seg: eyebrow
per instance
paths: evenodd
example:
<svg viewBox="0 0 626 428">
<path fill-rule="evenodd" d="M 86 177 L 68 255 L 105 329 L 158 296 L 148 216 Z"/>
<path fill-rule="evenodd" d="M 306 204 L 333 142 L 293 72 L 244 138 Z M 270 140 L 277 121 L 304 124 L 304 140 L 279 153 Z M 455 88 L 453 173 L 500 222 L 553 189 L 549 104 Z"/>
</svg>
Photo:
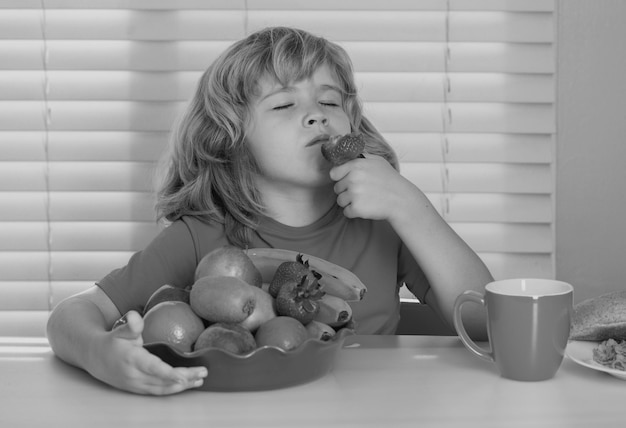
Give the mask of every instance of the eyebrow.
<svg viewBox="0 0 626 428">
<path fill-rule="evenodd" d="M 329 90 L 334 91 L 340 94 L 341 96 L 343 94 L 343 90 L 339 87 L 335 85 L 328 84 L 324 84 L 320 86 L 322 87 L 320 88 L 327 92 Z"/>
<path fill-rule="evenodd" d="M 291 87 L 288 87 L 282 86 L 277 89 L 273 89 L 268 93 L 260 97 L 259 102 L 262 102 L 266 100 L 266 99 L 278 94 L 283 93 L 293 92 L 295 88 Z"/>
</svg>

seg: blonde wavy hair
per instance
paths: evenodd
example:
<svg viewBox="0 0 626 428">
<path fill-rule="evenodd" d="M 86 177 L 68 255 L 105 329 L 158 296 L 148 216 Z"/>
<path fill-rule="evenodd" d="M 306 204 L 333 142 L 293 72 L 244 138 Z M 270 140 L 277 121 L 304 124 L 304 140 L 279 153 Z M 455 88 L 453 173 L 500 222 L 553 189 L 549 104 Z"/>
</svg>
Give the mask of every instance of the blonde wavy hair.
<svg viewBox="0 0 626 428">
<path fill-rule="evenodd" d="M 334 73 L 343 92 L 343 107 L 350 118 L 352 130 L 364 134 L 367 153 L 384 156 L 397 170 L 398 162 L 393 150 L 363 113 L 354 80 L 352 63 L 344 49 L 328 40 L 294 28 L 274 27 L 259 31 L 232 45 L 209 66 L 200 79 L 194 95 L 173 129 L 169 148 L 162 160 L 158 174 L 156 211 L 158 220 L 174 221 L 184 216 L 195 216 L 207 221 L 223 224 L 229 242 L 242 247 L 247 246 L 258 223 L 259 216 L 264 215 L 264 204 L 254 182 L 258 167 L 246 144 L 245 133 L 250 103 L 258 93 L 257 81 L 268 75 L 284 85 L 310 77 L 320 66 L 327 65 Z"/>
</svg>

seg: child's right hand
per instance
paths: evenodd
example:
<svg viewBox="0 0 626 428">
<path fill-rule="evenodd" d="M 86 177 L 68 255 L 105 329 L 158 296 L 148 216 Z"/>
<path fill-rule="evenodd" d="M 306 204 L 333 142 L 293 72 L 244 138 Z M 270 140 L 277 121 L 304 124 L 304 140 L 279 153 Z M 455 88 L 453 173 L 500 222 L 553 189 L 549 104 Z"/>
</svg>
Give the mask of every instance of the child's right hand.
<svg viewBox="0 0 626 428">
<path fill-rule="evenodd" d="M 177 393 L 184 390 L 201 386 L 204 379 L 207 375 L 207 369 L 203 367 L 173 367 L 167 364 L 144 348 L 141 334 L 143 330 L 143 319 L 137 312 L 131 311 L 126 314 L 126 323 L 117 326 L 112 330 L 97 338 L 91 352 L 92 363 L 90 373 L 95 377 L 115 387 L 131 392 L 143 394 L 163 395 Z"/>
</svg>

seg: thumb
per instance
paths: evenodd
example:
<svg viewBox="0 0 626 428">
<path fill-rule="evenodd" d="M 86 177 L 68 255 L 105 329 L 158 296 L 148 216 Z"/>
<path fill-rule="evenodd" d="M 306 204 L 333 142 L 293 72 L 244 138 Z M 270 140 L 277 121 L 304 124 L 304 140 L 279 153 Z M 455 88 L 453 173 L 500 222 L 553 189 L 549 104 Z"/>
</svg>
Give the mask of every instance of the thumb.
<svg viewBox="0 0 626 428">
<path fill-rule="evenodd" d="M 113 325 L 113 330 L 118 337 L 131 340 L 138 339 L 141 335 L 144 325 L 143 319 L 139 313 L 132 310 L 128 312 Z"/>
</svg>

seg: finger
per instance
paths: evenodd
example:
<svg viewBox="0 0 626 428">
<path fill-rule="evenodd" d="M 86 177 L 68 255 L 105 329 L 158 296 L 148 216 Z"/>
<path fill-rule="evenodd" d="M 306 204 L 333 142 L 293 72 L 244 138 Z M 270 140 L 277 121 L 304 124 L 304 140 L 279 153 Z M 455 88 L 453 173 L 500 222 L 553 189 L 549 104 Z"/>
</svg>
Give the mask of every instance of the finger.
<svg viewBox="0 0 626 428">
<path fill-rule="evenodd" d="M 343 208 L 344 208 L 350 205 L 352 201 L 351 200 L 351 196 L 350 198 L 349 192 L 343 192 L 337 196 L 337 201 L 336 199 L 337 205 L 338 205 Z"/>
<path fill-rule="evenodd" d="M 163 395 L 176 393 L 188 389 L 201 387 L 208 372 L 205 367 L 172 367 L 147 351 L 144 351 L 149 355 L 141 357 L 142 363 L 136 366 L 134 370 L 126 378 L 131 380 L 128 384 L 128 390 L 136 393 L 156 395 Z"/>
<path fill-rule="evenodd" d="M 180 376 L 181 375 L 189 381 L 187 382 L 194 384 L 194 386 L 198 386 L 202 384 L 202 382 L 208 375 L 208 369 L 203 366 L 199 366 L 195 367 L 177 367 L 173 369 L 178 372 Z M 197 385 L 199 380 L 201 384 Z"/>
<path fill-rule="evenodd" d="M 339 181 L 345 177 L 348 173 L 350 169 L 348 163 L 347 163 L 331 168 L 329 172 L 330 178 L 334 181 Z"/>
<path fill-rule="evenodd" d="M 144 394 L 159 395 L 169 395 L 179 393 L 187 389 L 188 389 L 185 385 L 177 383 L 174 383 L 166 385 L 153 385 L 147 386 L 143 392 Z"/>
<path fill-rule="evenodd" d="M 156 395 L 161 395 L 177 393 L 187 389 L 198 388 L 202 386 L 204 382 L 204 376 L 199 377 L 193 376 L 184 381 L 185 375 L 181 374 L 180 376 L 176 376 L 174 380 L 170 379 L 165 379 L 153 377 L 148 377 L 145 381 L 144 388 L 146 392 Z M 206 373 L 206 369 L 202 366 L 197 368 L 192 368 L 194 372 L 198 372 L 202 370 Z M 174 370 L 176 371 L 181 368 L 175 368 Z"/>
<path fill-rule="evenodd" d="M 347 190 L 348 186 L 345 180 L 340 180 L 335 183 L 333 187 L 334 192 L 338 195 L 342 193 Z"/>
<path fill-rule="evenodd" d="M 193 368 L 180 367 L 174 368 L 157 357 L 152 354 L 150 359 L 145 366 L 144 370 L 145 374 L 154 378 L 159 379 L 165 383 L 179 383 L 188 387 L 192 387 L 200 380 L 206 377 L 208 373 L 207 369 L 204 367 L 191 367 Z"/>
<path fill-rule="evenodd" d="M 150 385 L 144 385 L 144 386 L 141 392 L 144 394 L 159 395 L 167 395 L 179 393 L 185 390 L 195 388 L 201 387 L 203 383 L 202 379 L 192 384 L 184 384 L 176 382 L 170 383 L 162 383 Z"/>
<path fill-rule="evenodd" d="M 354 218 L 358 217 L 357 213 L 356 213 L 352 204 L 348 204 L 343 210 L 343 213 L 345 217 L 350 218 Z"/>
<path fill-rule="evenodd" d="M 142 317 L 135 311 L 130 311 L 123 317 L 126 321 L 117 326 L 114 330 L 116 335 L 121 338 L 134 340 L 139 338 L 143 330 L 143 325 L 144 325 Z"/>
</svg>

